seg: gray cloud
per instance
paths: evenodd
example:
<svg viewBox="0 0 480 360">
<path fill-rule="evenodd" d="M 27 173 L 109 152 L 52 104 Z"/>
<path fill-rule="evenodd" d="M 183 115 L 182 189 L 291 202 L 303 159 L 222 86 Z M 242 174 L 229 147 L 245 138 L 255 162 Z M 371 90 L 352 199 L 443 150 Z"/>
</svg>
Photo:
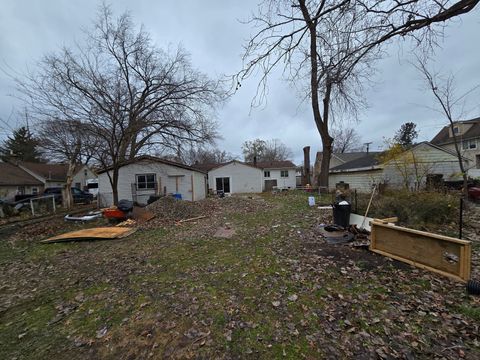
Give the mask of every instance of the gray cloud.
<svg viewBox="0 0 480 360">
<path fill-rule="evenodd" d="M 242 45 L 252 32 L 250 27 L 237 21 L 247 19 L 257 4 L 257 0 L 239 1 L 137 1 L 134 6 L 130 0 L 115 1 L 112 7 L 117 15 L 129 9 L 136 24 L 143 24 L 156 44 L 163 48 L 180 44 L 191 53 L 192 62 L 201 70 L 212 76 L 233 73 L 241 68 Z M 277 74 L 270 80 L 268 102 L 262 108 L 250 109 L 250 104 L 256 89 L 255 79 L 250 79 L 218 112 L 219 130 L 223 137 L 219 142 L 219 147 L 240 156 L 243 141 L 255 138 L 278 138 L 293 150 L 296 162 L 301 163 L 303 146 L 310 145 L 313 151 L 321 150 L 320 138 L 316 129 L 308 103 L 301 104 L 296 90 Z M 82 38 L 81 29 L 91 25 L 100 1 L 64 1 L 60 0 L 38 1 L 17 0 L 13 2 L 3 1 L 0 16 L 0 63 L 3 69 L 8 66 L 22 73 L 26 67 L 34 68 L 36 61 L 44 54 Z M 398 44 L 392 44 L 387 50 L 389 56 L 379 62 L 375 86 L 367 90 L 366 94 L 370 107 L 362 114 L 360 123 L 356 124 L 363 141 L 374 141 L 373 148 L 381 146 L 383 137 L 392 137 L 395 130 L 406 121 L 417 122 L 421 140 L 429 140 L 444 122 L 437 114 L 426 107 L 434 105 L 430 95 L 424 89 L 418 75 L 408 62 L 408 45 L 401 52 Z M 457 72 L 459 93 L 479 83 L 480 49 L 477 44 L 480 31 L 479 10 L 448 24 L 446 36 L 436 54 L 436 65 L 443 70 Z M 21 110 L 22 104 L 7 95 L 13 92 L 13 82 L 0 72 L 0 118 L 7 120 L 13 109 Z M 475 96 L 466 108 L 473 110 L 466 117 L 480 116 L 479 96 Z M 11 126 L 17 126 L 22 120 L 15 116 L 9 120 Z M 0 136 L 7 134 L 9 130 L 0 123 Z"/>
</svg>

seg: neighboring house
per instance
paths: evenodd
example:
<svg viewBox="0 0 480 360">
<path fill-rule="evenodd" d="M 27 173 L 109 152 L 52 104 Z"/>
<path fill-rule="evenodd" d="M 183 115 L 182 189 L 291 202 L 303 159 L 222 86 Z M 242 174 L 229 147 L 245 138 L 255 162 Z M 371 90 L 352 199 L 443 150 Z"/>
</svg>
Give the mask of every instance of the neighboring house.
<svg viewBox="0 0 480 360">
<path fill-rule="evenodd" d="M 221 164 L 217 164 L 197 165 L 196 167 L 208 172 L 208 182 L 209 188 L 214 192 L 222 191 L 227 194 L 240 193 L 254 193 L 272 190 L 274 187 L 280 189 L 295 189 L 296 185 L 296 166 L 290 161 L 279 161 L 263 162 L 247 163 L 235 160 Z"/>
<path fill-rule="evenodd" d="M 27 162 L 18 162 L 17 166 L 25 171 L 38 180 L 41 181 L 45 188 L 54 187 L 61 187 L 65 185 L 68 171 L 68 164 L 51 164 Z M 87 188 L 87 180 L 96 178 L 98 176 L 88 166 L 80 164 L 75 167 L 74 172 L 72 186 L 81 189 Z"/>
<path fill-rule="evenodd" d="M 180 194 L 182 199 L 192 201 L 200 200 L 206 198 L 206 173 L 192 167 L 179 163 L 151 156 L 145 155 L 126 162 L 119 168 L 118 183 L 118 200 L 125 199 L 135 201 L 141 204 L 146 204 L 150 196 L 155 195 L 165 195 Z M 98 185 L 99 191 L 98 195 L 100 200 L 101 206 L 109 206 L 113 204 L 113 192 L 109 178 L 109 172 L 111 175 L 111 168 L 98 171 Z"/>
<path fill-rule="evenodd" d="M 296 189 L 296 172 L 297 166 L 291 162 L 287 160 L 288 161 L 278 161 L 262 162 L 258 162 L 255 164 L 251 163 L 249 164 L 255 166 L 258 168 L 262 169 L 263 173 L 262 186 L 262 191 L 269 191 L 276 187 L 279 189 Z"/>
<path fill-rule="evenodd" d="M 437 145 L 450 151 L 456 153 L 453 134 L 455 133 L 461 153 L 464 158 L 469 159 L 468 174 L 471 177 L 480 177 L 480 117 L 474 119 L 454 122 L 453 132 L 450 125 L 444 126 L 436 136 L 431 141 L 432 144 Z"/>
<path fill-rule="evenodd" d="M 13 164 L 5 162 L 0 162 L 0 199 L 6 199 L 13 200 L 16 195 L 31 195 L 42 194 L 45 185 L 40 181 L 19 167 Z"/>
<path fill-rule="evenodd" d="M 447 181 L 453 181 L 461 179 L 460 169 L 456 155 L 450 151 L 427 142 L 422 142 L 401 154 L 394 159 L 381 163 L 379 154 L 375 153 L 370 153 L 365 156 L 337 166 L 330 169 L 329 184 L 331 188 L 335 188 L 338 183 L 343 182 L 349 184 L 350 189 L 356 189 L 360 191 L 370 191 L 375 184 L 385 184 L 390 187 L 395 188 L 405 187 L 405 183 L 410 188 L 420 188 L 425 186 L 428 176 L 436 175 Z"/>
<path fill-rule="evenodd" d="M 344 153 L 332 153 L 329 166 L 329 169 L 336 167 L 349 162 L 366 156 L 370 154 L 372 155 L 380 153 L 376 152 L 346 152 Z M 320 173 L 322 160 L 322 152 L 317 152 L 315 162 L 313 167 L 312 180 L 313 184 L 318 184 L 318 178 Z"/>
</svg>

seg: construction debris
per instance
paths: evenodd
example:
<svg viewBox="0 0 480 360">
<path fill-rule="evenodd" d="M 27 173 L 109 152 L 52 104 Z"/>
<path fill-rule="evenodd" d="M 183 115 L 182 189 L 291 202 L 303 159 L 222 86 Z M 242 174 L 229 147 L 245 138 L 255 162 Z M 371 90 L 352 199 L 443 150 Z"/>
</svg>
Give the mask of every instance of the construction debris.
<svg viewBox="0 0 480 360">
<path fill-rule="evenodd" d="M 130 235 L 136 231 L 136 228 L 118 227 L 99 227 L 97 228 L 93 228 L 70 232 L 60 235 L 49 238 L 41 241 L 43 243 L 50 243 L 72 241 L 94 240 L 109 239 L 118 239 L 126 237 Z"/>
<path fill-rule="evenodd" d="M 377 253 L 412 265 L 421 268 L 426 269 L 457 280 L 466 281 L 470 280 L 471 262 L 471 242 L 454 238 L 411 229 L 397 226 L 380 221 L 375 220 L 371 223 L 372 229 L 370 250 Z"/>
<path fill-rule="evenodd" d="M 74 221 L 85 222 L 94 220 L 102 217 L 102 213 L 101 211 L 97 211 L 95 212 L 90 212 L 86 215 L 80 216 L 73 216 L 69 214 L 67 214 L 64 218 L 65 221 Z"/>
<path fill-rule="evenodd" d="M 116 225 L 118 227 L 131 227 L 136 225 L 137 223 L 137 221 L 133 219 L 128 219 Z"/>
</svg>

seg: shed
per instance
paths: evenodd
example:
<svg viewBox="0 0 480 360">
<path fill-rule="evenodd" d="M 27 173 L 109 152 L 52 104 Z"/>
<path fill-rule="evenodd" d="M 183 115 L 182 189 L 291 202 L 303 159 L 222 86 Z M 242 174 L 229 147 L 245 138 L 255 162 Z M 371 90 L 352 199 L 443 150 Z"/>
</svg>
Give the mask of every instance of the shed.
<svg viewBox="0 0 480 360">
<path fill-rule="evenodd" d="M 179 194 L 183 200 L 194 201 L 200 200 L 206 198 L 206 173 L 181 163 L 176 162 L 148 155 L 144 155 L 126 162 L 119 168 L 118 187 L 118 198 L 135 201 L 140 204 L 146 204 L 150 196 L 155 195 L 167 195 Z M 109 178 L 109 173 L 111 176 L 111 168 L 109 168 L 98 172 L 99 200 L 102 206 L 108 206 L 113 204 L 113 192 Z"/>
<path fill-rule="evenodd" d="M 214 192 L 221 191 L 228 194 L 237 193 L 254 193 L 262 191 L 262 171 L 261 169 L 237 160 L 234 160 L 227 163 L 218 165 L 210 169 L 208 173 L 208 181 L 209 189 L 212 189 Z"/>
</svg>

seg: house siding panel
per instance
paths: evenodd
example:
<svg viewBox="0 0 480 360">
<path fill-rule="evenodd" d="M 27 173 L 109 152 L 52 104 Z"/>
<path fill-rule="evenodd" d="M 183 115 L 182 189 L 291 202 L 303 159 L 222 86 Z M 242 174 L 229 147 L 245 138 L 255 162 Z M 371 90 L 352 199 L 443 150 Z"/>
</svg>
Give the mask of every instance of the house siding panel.
<svg viewBox="0 0 480 360">
<path fill-rule="evenodd" d="M 216 183 L 215 179 L 219 177 L 229 177 L 230 181 L 231 193 L 254 193 L 261 192 L 263 188 L 263 170 L 239 163 L 240 162 L 233 162 L 210 171 L 209 170 L 208 177 L 209 188 L 216 192 Z"/>
<path fill-rule="evenodd" d="M 153 189 L 143 190 L 136 190 L 136 194 L 137 202 L 145 204 L 150 196 L 159 193 L 162 195 L 165 187 L 167 195 L 169 195 L 177 192 L 177 178 L 178 180 L 178 192 L 182 195 L 182 199 L 192 201 L 192 175 L 194 175 L 194 184 L 199 193 L 195 192 L 195 200 L 199 200 L 205 198 L 205 191 L 200 189 L 205 185 L 203 174 L 190 170 L 153 161 L 144 160 L 136 163 L 129 164 L 124 166 L 119 169 L 119 174 L 118 189 L 119 199 L 133 200 L 132 193 L 132 186 L 136 181 L 136 174 L 156 174 L 157 187 L 160 186 L 158 190 Z M 99 194 L 102 205 L 111 205 L 113 202 L 113 192 L 106 172 L 98 175 L 99 187 Z"/>
<path fill-rule="evenodd" d="M 374 170 L 370 171 L 349 172 L 334 174 L 330 174 L 329 179 L 329 185 L 333 190 L 336 186 L 336 184 L 342 181 L 348 184 L 350 189 L 356 189 L 361 192 L 370 192 L 374 184 L 378 184 L 384 181 L 384 176 L 382 170 Z"/>
<path fill-rule="evenodd" d="M 264 169 L 270 172 L 270 177 L 263 177 L 262 186 L 262 190 L 265 190 L 265 180 L 277 180 L 277 187 L 281 189 L 296 189 L 296 168 L 290 168 L 288 169 Z M 281 177 L 281 172 L 286 170 L 288 171 L 288 177 Z M 264 173 L 262 170 L 262 176 Z"/>
</svg>

